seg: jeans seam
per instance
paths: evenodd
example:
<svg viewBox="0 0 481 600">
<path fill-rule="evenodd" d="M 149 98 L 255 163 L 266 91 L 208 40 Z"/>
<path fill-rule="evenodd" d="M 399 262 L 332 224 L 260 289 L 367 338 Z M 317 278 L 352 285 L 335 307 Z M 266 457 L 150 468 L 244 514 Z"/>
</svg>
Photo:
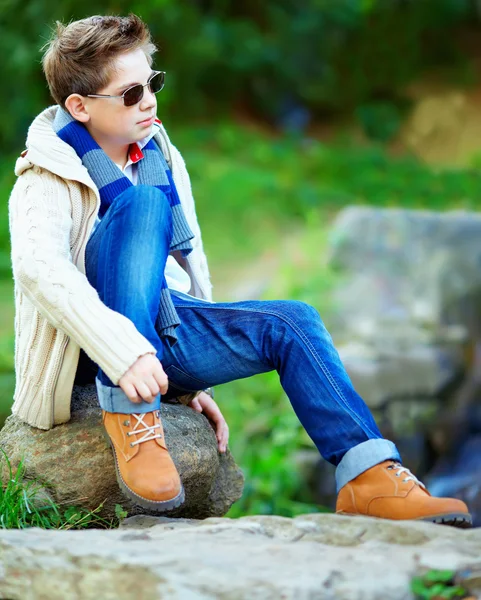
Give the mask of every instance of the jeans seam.
<svg viewBox="0 0 481 600">
<path fill-rule="evenodd" d="M 294 322 L 284 315 L 273 311 L 245 308 L 228 308 L 216 305 L 214 306 L 207 306 L 206 308 L 221 310 L 237 310 L 243 312 L 255 312 L 275 316 L 288 323 L 304 342 L 331 385 L 338 398 L 343 402 L 355 422 L 363 429 L 371 435 L 378 437 L 366 424 L 358 419 L 358 416 L 352 408 L 342 392 L 333 379 L 323 360 L 314 349 L 309 341 L 299 329 Z M 176 304 L 176 308 L 197 308 L 190 305 Z"/>
</svg>

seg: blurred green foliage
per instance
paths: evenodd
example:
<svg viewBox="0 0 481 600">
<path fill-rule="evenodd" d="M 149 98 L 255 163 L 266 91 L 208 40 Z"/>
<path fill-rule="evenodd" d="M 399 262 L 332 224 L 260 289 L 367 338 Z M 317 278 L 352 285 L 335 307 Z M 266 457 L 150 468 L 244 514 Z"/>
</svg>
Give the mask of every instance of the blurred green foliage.
<svg viewBox="0 0 481 600">
<path fill-rule="evenodd" d="M 361 106 L 360 120 L 372 134 L 384 137 L 395 131 L 403 86 L 430 68 L 460 64 L 463 60 L 457 44 L 457 29 L 476 17 L 476 3 L 471 0 L 281 0 L 231 2 L 227 0 L 132 0 L 86 0 L 81 3 L 65 0 L 60 3 L 42 0 L 0 0 L 0 73 L 2 81 L 12 83 L 3 99 L 3 119 L 0 128 L 0 142 L 20 143 L 18 136 L 24 133 L 34 115 L 49 102 L 48 93 L 41 71 L 39 49 L 48 38 L 55 19 L 66 22 L 94 14 L 125 14 L 130 11 L 140 15 L 148 24 L 160 49 L 156 64 L 167 71 L 167 86 L 162 94 L 163 116 L 212 116 L 236 107 L 249 110 L 282 126 L 298 128 L 311 117 L 346 112 Z M 379 132 L 368 113 L 385 114 L 387 109 L 391 126 Z"/>
</svg>

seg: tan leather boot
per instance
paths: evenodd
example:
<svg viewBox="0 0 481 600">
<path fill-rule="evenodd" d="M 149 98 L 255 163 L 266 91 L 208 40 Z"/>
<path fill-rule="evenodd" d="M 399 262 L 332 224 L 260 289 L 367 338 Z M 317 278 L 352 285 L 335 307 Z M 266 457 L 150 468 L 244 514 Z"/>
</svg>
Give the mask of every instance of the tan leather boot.
<svg viewBox="0 0 481 600">
<path fill-rule="evenodd" d="M 339 492 L 336 505 L 336 514 L 360 515 L 397 520 L 420 520 L 466 528 L 472 526 L 472 520 L 465 503 L 457 499 L 432 497 L 424 485 L 406 468 L 394 461 L 387 460 L 369 469 L 345 485 Z"/>
<path fill-rule="evenodd" d="M 160 418 L 160 411 L 156 411 L 140 414 L 124 414 L 102 411 L 103 421 L 114 455 L 118 483 L 123 493 L 130 499 L 141 506 L 159 512 L 167 511 L 179 506 L 184 502 L 184 493 L 179 474 L 165 444 L 164 432 Z"/>
</svg>

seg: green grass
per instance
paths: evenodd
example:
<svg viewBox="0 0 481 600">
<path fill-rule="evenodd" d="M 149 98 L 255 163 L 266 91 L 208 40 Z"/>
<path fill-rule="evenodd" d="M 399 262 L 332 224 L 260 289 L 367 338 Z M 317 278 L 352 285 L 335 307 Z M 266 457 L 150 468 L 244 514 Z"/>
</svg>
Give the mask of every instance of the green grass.
<svg viewBox="0 0 481 600">
<path fill-rule="evenodd" d="M 460 600 L 464 599 L 469 600 L 475 598 L 462 584 L 462 577 L 454 570 L 443 570 L 431 569 L 426 571 L 423 575 L 418 575 L 412 578 L 410 588 L 416 600 L 441 600 L 446 599 L 452 600 L 456 599 Z"/>
<path fill-rule="evenodd" d="M 105 519 L 99 515 L 102 505 L 91 511 L 75 506 L 62 507 L 55 503 L 43 491 L 43 486 L 39 483 L 25 478 L 25 464 L 21 461 L 15 472 L 5 452 L 0 448 L 0 473 L 3 469 L 3 479 L 0 488 L 0 528 L 7 529 L 22 529 L 30 527 L 40 527 L 46 529 L 61 529 L 110 528 L 118 526 L 119 521 L 126 515 L 120 506 L 116 507 L 116 519 Z"/>
<path fill-rule="evenodd" d="M 331 310 L 330 295 L 338 276 L 326 266 L 327 234 L 331 222 L 337 211 L 350 204 L 442 210 L 457 208 L 476 210 L 481 191 L 481 174 L 476 169 L 435 171 L 411 157 L 393 157 L 380 145 L 357 146 L 345 138 L 328 145 L 318 141 L 276 137 L 227 123 L 168 127 L 171 139 L 182 152 L 191 176 L 198 214 L 215 289 L 222 281 L 235 282 L 242 267 L 256 262 L 269 249 L 275 254 L 282 252 L 286 238 L 299 231 L 297 250 L 284 258 L 282 266 L 262 298 L 291 298 L 307 301 L 315 306 L 329 326 Z M 294 462 L 295 450 L 312 447 L 312 443 L 298 422 L 280 385 L 275 372 L 217 387 L 216 397 L 230 425 L 232 452 L 247 476 L 244 497 L 230 511 L 229 516 L 258 513 L 291 515 L 322 508 L 315 506 Z M 11 275 L 4 267 L 8 252 L 7 199 L 13 180 L 13 159 L 0 165 L 0 353 L 0 412 L 8 412 L 13 392 L 13 295 Z"/>
</svg>

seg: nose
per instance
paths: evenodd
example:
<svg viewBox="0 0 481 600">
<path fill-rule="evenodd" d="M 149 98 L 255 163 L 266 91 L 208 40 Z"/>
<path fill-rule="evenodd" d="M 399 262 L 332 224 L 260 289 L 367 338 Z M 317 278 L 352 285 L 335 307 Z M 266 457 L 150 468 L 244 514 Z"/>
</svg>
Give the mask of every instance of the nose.
<svg viewBox="0 0 481 600">
<path fill-rule="evenodd" d="M 150 90 L 149 86 L 144 87 L 144 94 L 142 99 L 140 105 L 141 110 L 148 110 L 156 106 L 156 102 L 157 102 L 155 94 L 153 94 Z"/>
</svg>

